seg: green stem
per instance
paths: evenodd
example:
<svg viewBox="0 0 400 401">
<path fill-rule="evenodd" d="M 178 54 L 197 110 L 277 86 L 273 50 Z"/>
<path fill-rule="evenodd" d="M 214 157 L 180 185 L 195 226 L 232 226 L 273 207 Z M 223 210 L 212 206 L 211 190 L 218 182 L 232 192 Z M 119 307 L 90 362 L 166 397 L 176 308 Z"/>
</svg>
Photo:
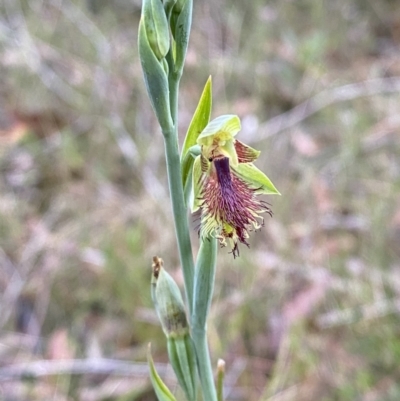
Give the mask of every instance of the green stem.
<svg viewBox="0 0 400 401">
<path fill-rule="evenodd" d="M 215 386 L 212 367 L 210 359 L 206 333 L 206 329 L 192 329 L 192 338 L 195 345 L 196 354 L 197 358 L 197 364 L 203 396 L 203 401 L 216 401 L 218 400 L 216 391 Z"/>
<path fill-rule="evenodd" d="M 205 401 L 217 401 L 217 396 L 208 346 L 207 341 L 207 337 L 206 322 L 213 294 L 216 266 L 217 242 L 214 238 L 202 239 L 196 264 L 194 288 L 192 323 L 192 336 L 196 351 L 200 380 Z"/>
<path fill-rule="evenodd" d="M 173 132 L 164 133 L 169 183 L 174 215 L 176 231 L 184 277 L 186 294 L 188 302 L 192 325 L 192 337 L 196 352 L 198 370 L 204 401 L 217 401 L 217 397 L 207 340 L 206 321 L 212 297 L 214 285 L 217 247 L 216 239 L 202 241 L 200 248 L 195 271 L 193 261 L 185 203 L 181 177 L 181 169 L 179 157 L 177 128 L 178 114 L 178 96 L 181 73 L 173 70 L 174 65 L 171 50 L 167 56 L 170 71 L 168 79 L 170 107 L 172 120 L 174 124 Z"/>
<path fill-rule="evenodd" d="M 184 278 L 186 295 L 190 317 L 192 312 L 193 299 L 194 267 L 187 214 L 187 209 L 185 205 L 184 198 L 181 175 L 180 159 L 177 130 L 177 105 L 179 82 L 179 78 L 170 80 L 170 102 L 172 118 L 174 122 L 174 126 L 169 132 L 163 132 L 165 143 L 166 159 L 168 179 L 173 211 L 177 241 Z"/>
<path fill-rule="evenodd" d="M 169 98 L 170 109 L 171 117 L 176 129 L 176 135 L 178 132 L 177 126 L 178 118 L 178 104 L 179 90 L 180 80 L 182 73 L 175 72 L 175 64 L 172 47 L 167 54 L 166 59 L 168 66 L 169 71 L 168 76 Z"/>
</svg>

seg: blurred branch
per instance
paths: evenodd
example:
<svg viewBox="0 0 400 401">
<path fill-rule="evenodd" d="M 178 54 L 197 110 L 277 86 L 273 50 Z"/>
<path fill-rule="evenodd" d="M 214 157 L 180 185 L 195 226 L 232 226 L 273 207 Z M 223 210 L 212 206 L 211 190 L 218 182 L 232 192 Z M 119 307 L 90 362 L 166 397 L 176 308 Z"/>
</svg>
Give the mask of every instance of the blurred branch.
<svg viewBox="0 0 400 401">
<path fill-rule="evenodd" d="M 389 78 L 380 78 L 368 80 L 362 82 L 349 84 L 335 88 L 325 90 L 305 101 L 288 111 L 272 118 L 265 123 L 261 124 L 258 131 L 261 133 L 257 140 L 261 140 L 275 135 L 283 131 L 296 125 L 312 115 L 325 108 L 336 103 L 352 100 L 357 98 L 375 95 L 385 93 L 400 93 L 400 77 L 391 77 Z"/>
<path fill-rule="evenodd" d="M 133 363 L 110 359 L 86 359 L 82 360 L 76 359 L 74 360 L 44 360 L 12 365 L 0 368 L 0 382 L 10 380 L 19 380 L 25 378 L 40 378 L 38 377 L 66 374 L 107 374 L 129 376 L 136 376 L 149 377 L 148 367 L 146 363 Z M 168 374 L 168 372 L 172 373 L 167 364 L 156 364 L 157 371 L 164 376 Z"/>
<path fill-rule="evenodd" d="M 370 305 L 362 305 L 357 307 L 342 309 L 344 310 L 337 310 L 326 313 L 318 317 L 316 321 L 319 328 L 325 329 L 337 326 L 353 324 L 362 321 L 376 319 L 390 314 L 399 313 L 400 311 L 400 299 L 390 300 L 384 299 Z"/>
<path fill-rule="evenodd" d="M 93 99 L 89 99 L 77 90 L 61 76 L 48 65 L 46 58 L 42 56 L 38 45 L 41 41 L 31 35 L 21 6 L 20 1 L 6 0 L 6 24 L 0 24 L 0 39 L 22 57 L 24 63 L 31 72 L 37 75 L 45 87 L 67 104 L 79 110 L 85 107 L 88 102 L 99 101 L 105 108 L 104 124 L 120 149 L 121 153 L 128 164 L 132 166 L 150 196 L 154 199 L 166 198 L 167 194 L 164 187 L 154 172 L 148 166 L 142 167 L 136 143 L 126 128 L 123 120 L 119 113 L 114 111 L 110 99 L 110 75 L 109 70 L 111 66 L 111 47 L 107 38 L 91 19 L 76 5 L 70 1 L 59 2 L 55 0 L 51 0 L 50 4 L 61 12 L 91 43 L 96 50 L 97 58 L 97 66 L 94 72 L 94 78 Z M 36 12 L 40 15 L 39 5 L 31 4 Z"/>
<path fill-rule="evenodd" d="M 50 68 L 46 65 L 37 47 L 33 38 L 30 33 L 19 1 L 12 1 L 8 0 L 5 2 L 8 24 L 10 26 L 9 33 L 4 36 L 9 47 L 20 53 L 29 69 L 39 77 L 44 85 L 66 103 L 75 107 L 81 108 L 87 101 L 80 93 L 75 90 Z"/>
<path fill-rule="evenodd" d="M 223 392 L 226 400 L 231 394 L 232 396 L 235 389 L 235 385 L 236 385 L 241 375 L 246 369 L 248 364 L 246 359 L 242 357 L 237 357 L 231 365 L 229 371 L 225 372 L 224 386 L 224 390 Z"/>
<path fill-rule="evenodd" d="M 62 2 L 51 0 L 51 4 L 58 9 L 69 19 L 71 23 L 75 25 L 83 35 L 87 37 L 89 41 L 91 41 L 95 47 L 100 61 L 107 66 L 109 66 L 111 58 L 111 50 L 110 45 L 106 37 L 93 21 L 76 5 L 71 1 L 64 1 Z"/>
<path fill-rule="evenodd" d="M 60 10 L 71 23 L 75 25 L 80 32 L 92 43 L 96 50 L 98 58 L 99 64 L 95 71 L 94 82 L 96 86 L 95 95 L 100 97 L 100 99 L 106 100 L 108 96 L 110 77 L 108 72 L 111 64 L 111 47 L 109 42 L 103 33 L 91 19 L 76 5 L 71 1 L 64 1 L 62 2 L 51 0 L 51 4 Z"/>
<path fill-rule="evenodd" d="M 13 309 L 11 306 L 15 305 L 22 291 L 25 282 L 17 269 L 1 247 L 0 248 L 0 264 L 6 273 L 8 277 L 6 281 L 7 285 L 0 298 L 0 305 L 2 312 L 0 315 L 0 330 L 11 316 Z M 3 305 L 7 305 L 9 307 L 4 307 Z"/>
</svg>

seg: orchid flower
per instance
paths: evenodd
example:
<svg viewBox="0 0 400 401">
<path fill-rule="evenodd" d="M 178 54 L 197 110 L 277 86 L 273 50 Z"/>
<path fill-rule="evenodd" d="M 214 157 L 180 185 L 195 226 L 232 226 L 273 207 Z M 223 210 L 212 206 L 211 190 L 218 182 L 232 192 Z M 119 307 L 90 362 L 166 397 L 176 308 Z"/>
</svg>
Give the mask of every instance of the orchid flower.
<svg viewBox="0 0 400 401">
<path fill-rule="evenodd" d="M 192 198 L 192 212 L 201 211 L 200 235 L 203 239 L 209 237 L 217 238 L 222 246 L 230 245 L 234 257 L 239 255 L 238 243 L 240 242 L 248 246 L 249 231 L 256 230 L 263 226 L 264 220 L 261 214 L 266 213 L 272 216 L 272 212 L 267 203 L 258 197 L 262 194 L 280 194 L 266 175 L 252 164 L 261 153 L 234 138 L 241 128 L 240 119 L 235 115 L 223 115 L 211 121 L 197 138 L 197 143 L 201 148 L 201 154 L 195 158 L 193 167 Z"/>
</svg>

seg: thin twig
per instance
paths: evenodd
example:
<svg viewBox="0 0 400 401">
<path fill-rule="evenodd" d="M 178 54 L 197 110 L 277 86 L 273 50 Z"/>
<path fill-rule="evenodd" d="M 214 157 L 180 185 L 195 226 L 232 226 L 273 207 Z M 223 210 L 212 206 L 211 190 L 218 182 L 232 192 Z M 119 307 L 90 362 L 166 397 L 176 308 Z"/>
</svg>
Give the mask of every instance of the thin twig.
<svg viewBox="0 0 400 401">
<path fill-rule="evenodd" d="M 14 265 L 2 248 L 0 246 L 0 264 L 6 273 L 8 277 L 7 284 L 0 298 L 0 306 L 2 310 L 0 317 L 0 329 L 3 327 L 10 317 L 12 313 L 13 309 L 10 305 L 15 305 L 21 293 L 25 283 L 25 281 L 18 270 Z M 4 307 L 3 305 L 7 305 L 9 307 Z"/>
<path fill-rule="evenodd" d="M 0 382 L 11 380 L 19 380 L 25 378 L 37 378 L 47 376 L 66 374 L 108 374 L 124 376 L 149 377 L 148 367 L 146 363 L 133 363 L 110 359 L 100 359 L 90 359 L 58 360 L 42 360 L 38 361 L 11 365 L 0 368 Z M 160 375 L 165 376 L 170 372 L 172 380 L 172 373 L 167 364 L 156 364 L 156 369 Z"/>
<path fill-rule="evenodd" d="M 281 132 L 298 124 L 302 121 L 321 110 L 333 104 L 345 101 L 353 100 L 357 98 L 375 95 L 385 93 L 396 93 L 400 92 L 400 77 L 392 77 L 388 78 L 380 78 L 368 80 L 362 82 L 349 84 L 335 88 L 325 90 L 319 93 L 288 111 L 272 118 L 261 125 L 258 130 L 259 134 L 257 141 L 273 136 Z"/>
<path fill-rule="evenodd" d="M 341 310 L 335 310 L 319 316 L 316 321 L 317 325 L 322 329 L 325 329 L 337 326 L 353 324 L 359 321 L 365 321 L 379 318 L 390 314 L 394 314 L 400 312 L 400 299 L 388 300 L 389 299 L 384 299 L 369 305 L 361 305 L 357 307 L 348 308 Z"/>
</svg>

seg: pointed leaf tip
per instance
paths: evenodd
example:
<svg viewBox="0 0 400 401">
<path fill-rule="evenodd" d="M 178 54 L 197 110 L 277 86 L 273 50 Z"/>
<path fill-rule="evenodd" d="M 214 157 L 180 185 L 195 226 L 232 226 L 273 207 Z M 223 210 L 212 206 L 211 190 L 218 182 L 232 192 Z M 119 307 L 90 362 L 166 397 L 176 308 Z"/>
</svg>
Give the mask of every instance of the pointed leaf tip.
<svg viewBox="0 0 400 401">
<path fill-rule="evenodd" d="M 159 401 L 176 401 L 176 399 L 157 373 L 151 353 L 151 343 L 148 343 L 148 349 L 147 356 L 150 372 L 150 378 L 155 392 Z"/>
<path fill-rule="evenodd" d="M 210 75 L 205 85 L 198 104 L 190 124 L 187 132 L 182 150 L 181 161 L 184 158 L 189 149 L 193 146 L 197 144 L 197 138 L 206 127 L 210 119 L 212 104 L 212 78 Z"/>
<path fill-rule="evenodd" d="M 190 194 L 191 192 L 191 172 L 195 158 L 189 154 L 192 148 L 197 145 L 197 138 L 207 125 L 210 119 L 212 104 L 212 79 L 210 75 L 204 88 L 198 104 L 188 129 L 183 146 L 181 156 L 182 185 L 185 189 L 185 193 Z M 188 195 L 186 198 L 186 203 L 189 203 Z"/>
</svg>

